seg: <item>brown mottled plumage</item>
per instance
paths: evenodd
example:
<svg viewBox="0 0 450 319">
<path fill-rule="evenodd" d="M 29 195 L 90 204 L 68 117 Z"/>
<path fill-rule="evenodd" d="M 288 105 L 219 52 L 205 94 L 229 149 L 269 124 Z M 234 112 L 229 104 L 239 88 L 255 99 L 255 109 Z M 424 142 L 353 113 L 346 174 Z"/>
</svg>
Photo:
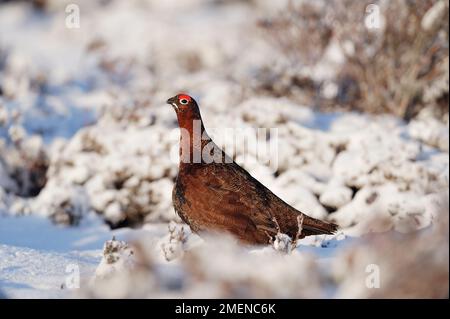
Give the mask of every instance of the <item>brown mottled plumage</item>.
<svg viewBox="0 0 450 319">
<path fill-rule="evenodd" d="M 173 192 L 173 204 L 176 212 L 191 228 L 195 232 L 210 231 L 229 232 L 245 243 L 254 244 L 266 244 L 277 234 L 278 230 L 293 237 L 300 235 L 299 239 L 309 235 L 322 234 L 332 234 L 338 229 L 337 225 L 309 217 L 289 205 L 274 194 L 229 157 L 209 138 L 204 128 L 198 106 L 194 99 L 184 94 L 179 94 L 167 100 L 175 109 L 181 131 L 180 146 L 180 161 L 179 172 Z M 298 234 L 298 216 L 303 216 L 302 232 Z M 204 156 L 199 158 L 194 154 L 203 154 L 211 155 L 216 161 Z"/>
</svg>

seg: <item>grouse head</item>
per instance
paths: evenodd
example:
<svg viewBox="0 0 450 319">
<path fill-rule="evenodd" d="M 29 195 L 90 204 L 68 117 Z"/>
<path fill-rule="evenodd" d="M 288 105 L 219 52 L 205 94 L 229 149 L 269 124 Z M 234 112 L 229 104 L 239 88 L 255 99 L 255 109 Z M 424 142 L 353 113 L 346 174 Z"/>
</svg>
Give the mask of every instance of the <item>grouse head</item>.
<svg viewBox="0 0 450 319">
<path fill-rule="evenodd" d="M 180 93 L 168 99 L 167 103 L 172 105 L 177 114 L 178 118 L 194 120 L 196 119 L 201 120 L 199 108 L 195 100 L 190 96 L 184 93 Z"/>
</svg>

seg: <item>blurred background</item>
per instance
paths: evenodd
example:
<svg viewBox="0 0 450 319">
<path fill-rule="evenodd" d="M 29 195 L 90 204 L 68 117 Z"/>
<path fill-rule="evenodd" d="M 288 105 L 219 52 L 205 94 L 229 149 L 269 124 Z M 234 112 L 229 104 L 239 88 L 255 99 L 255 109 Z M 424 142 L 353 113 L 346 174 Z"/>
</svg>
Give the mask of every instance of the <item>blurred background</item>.
<svg viewBox="0 0 450 319">
<path fill-rule="evenodd" d="M 320 1 L 192 0 L 186 1 L 120 0 L 76 1 L 36 0 L 32 1 L 0 1 L 0 288 L 7 297 L 59 297 L 75 292 L 64 288 L 65 266 L 71 260 L 81 267 L 83 278 L 98 277 L 100 282 L 75 291 L 80 297 L 448 297 L 448 178 L 449 2 L 445 0 L 405 0 L 383 1 L 332 0 Z M 218 144 L 230 145 L 236 161 L 288 203 L 314 217 L 336 221 L 343 229 L 337 236 L 304 239 L 292 253 L 283 240 L 272 248 L 255 248 L 257 255 L 221 237 L 203 243 L 182 226 L 171 205 L 171 193 L 178 166 L 169 156 L 177 146 L 176 116 L 165 100 L 182 90 L 197 98 L 207 128 L 276 128 L 278 132 L 276 168 L 254 160 L 243 145 L 235 145 L 225 136 L 216 136 Z M 368 288 L 366 265 L 378 265 L 383 280 L 382 288 Z M 130 249 L 141 267 L 130 274 Z"/>
</svg>

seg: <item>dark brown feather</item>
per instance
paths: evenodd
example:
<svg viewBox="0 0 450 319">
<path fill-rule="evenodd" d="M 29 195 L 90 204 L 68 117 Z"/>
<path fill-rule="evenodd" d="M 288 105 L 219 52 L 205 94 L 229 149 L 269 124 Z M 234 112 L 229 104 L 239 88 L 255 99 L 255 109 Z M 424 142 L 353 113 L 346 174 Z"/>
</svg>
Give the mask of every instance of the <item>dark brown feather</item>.
<svg viewBox="0 0 450 319">
<path fill-rule="evenodd" d="M 188 164 L 181 165 L 180 170 L 174 190 L 173 200 L 176 211 L 184 221 L 192 227 L 193 231 L 198 232 L 209 230 L 225 231 L 233 234 L 245 242 L 255 244 L 264 244 L 269 242 L 269 237 L 277 234 L 277 226 L 273 219 L 279 224 L 280 231 L 293 237 L 297 234 L 298 228 L 297 216 L 302 213 L 283 201 L 236 163 L 232 163 Z M 314 219 L 304 214 L 303 229 L 301 237 L 317 234 L 333 234 L 337 229 L 337 225 Z"/>
<path fill-rule="evenodd" d="M 254 244 L 266 244 L 280 231 L 294 238 L 298 231 L 298 216 L 303 215 L 302 231 L 299 238 L 317 234 L 332 234 L 338 229 L 337 225 L 312 218 L 300 212 L 283 201 L 236 163 L 214 144 L 221 153 L 222 163 L 186 163 L 180 162 L 180 169 L 173 192 L 173 202 L 175 210 L 182 220 L 189 225 L 194 232 L 215 231 L 231 233 L 245 243 Z M 193 98 L 191 108 L 177 108 L 177 113 L 180 126 L 192 130 L 191 120 L 201 119 L 199 110 Z M 188 147 L 193 151 L 193 146 L 181 140 L 181 148 Z M 200 147 L 212 142 L 210 139 L 202 142 Z M 168 100 L 172 105 L 176 97 Z M 204 129 L 202 124 L 202 134 Z"/>
</svg>

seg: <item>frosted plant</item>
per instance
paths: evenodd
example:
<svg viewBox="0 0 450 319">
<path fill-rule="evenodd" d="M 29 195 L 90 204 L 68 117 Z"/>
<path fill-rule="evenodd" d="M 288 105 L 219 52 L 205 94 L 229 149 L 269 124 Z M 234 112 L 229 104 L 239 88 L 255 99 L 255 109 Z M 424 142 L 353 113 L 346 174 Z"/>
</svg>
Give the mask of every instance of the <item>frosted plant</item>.
<svg viewBox="0 0 450 319">
<path fill-rule="evenodd" d="M 422 28 L 426 31 L 431 31 L 436 27 L 439 25 L 440 21 L 441 20 L 445 18 L 446 12 L 448 9 L 448 1 L 440 0 L 439 0 L 429 9 L 428 10 L 422 18 L 421 23 Z"/>
<path fill-rule="evenodd" d="M 8 122 L 8 121 L 9 115 L 8 117 L 8 112 L 5 107 L 1 104 L 0 105 L 0 127 L 5 126 Z"/>
<path fill-rule="evenodd" d="M 273 237 L 270 236 L 270 243 L 275 250 L 282 253 L 289 254 L 297 248 L 298 241 L 301 235 L 303 228 L 303 215 L 299 215 L 297 218 L 298 225 L 298 229 L 296 234 L 294 238 L 293 238 L 286 234 L 282 233 L 279 225 L 275 217 L 272 218 L 276 226 L 277 230 L 277 234 Z"/>
<path fill-rule="evenodd" d="M 9 128 L 8 133 L 10 138 L 13 143 L 17 144 L 24 140 L 24 139 L 26 136 L 26 132 L 24 128 L 22 126 L 18 125 L 14 125 Z"/>
<path fill-rule="evenodd" d="M 168 226 L 169 234 L 168 242 L 161 244 L 161 248 L 163 252 L 164 256 L 167 261 L 171 261 L 178 258 L 182 257 L 184 253 L 186 246 L 188 236 L 185 230 L 185 226 L 181 226 L 172 221 Z"/>
<path fill-rule="evenodd" d="M 384 1 L 327 0 L 329 1 L 301 1 L 297 3 L 290 1 L 283 11 L 260 22 L 270 42 L 274 43 L 277 50 L 284 55 L 287 62 L 283 68 L 261 68 L 255 91 L 267 91 L 274 96 L 289 96 L 299 101 L 316 104 L 323 108 L 333 109 L 340 107 L 376 113 L 389 112 L 410 120 L 424 107 L 431 106 L 448 115 L 448 68 L 442 67 L 448 57 L 448 1 L 440 0 L 406 1 L 396 1 L 392 3 Z M 369 5 L 376 5 L 379 9 L 381 23 L 379 28 L 371 29 L 361 22 L 362 16 L 354 12 L 364 12 Z M 328 83 L 333 83 L 332 94 L 328 94 Z"/>
<path fill-rule="evenodd" d="M 115 273 L 120 271 L 129 270 L 133 267 L 134 263 L 133 255 L 134 255 L 133 251 L 126 242 L 117 240 L 113 236 L 112 240 L 108 240 L 104 245 L 103 250 L 103 256 L 101 261 L 95 272 L 97 278 L 102 278 L 110 276 Z"/>
</svg>

